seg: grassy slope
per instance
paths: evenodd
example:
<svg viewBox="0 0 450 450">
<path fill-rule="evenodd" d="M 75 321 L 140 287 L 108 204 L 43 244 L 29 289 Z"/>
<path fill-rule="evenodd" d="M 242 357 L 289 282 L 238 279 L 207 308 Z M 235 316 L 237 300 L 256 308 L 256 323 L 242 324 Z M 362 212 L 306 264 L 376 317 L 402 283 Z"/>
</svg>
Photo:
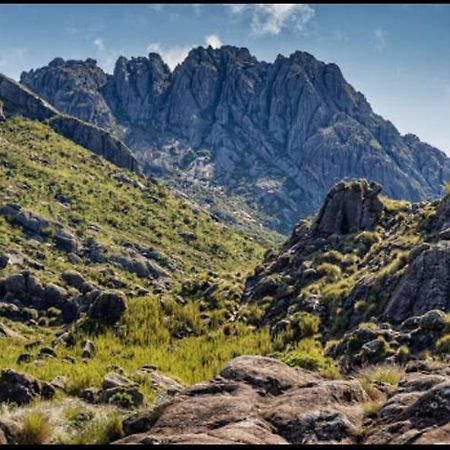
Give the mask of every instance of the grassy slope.
<svg viewBox="0 0 450 450">
<path fill-rule="evenodd" d="M 266 330 L 255 332 L 243 323 L 224 325 L 227 310 L 236 306 L 244 277 L 261 258 L 264 248 L 249 238 L 213 220 L 206 214 L 195 212 L 186 201 L 175 197 L 165 188 L 118 168 L 58 135 L 44 124 L 15 117 L 0 124 L 0 203 L 14 202 L 50 220 L 62 223 L 65 229 L 83 239 L 90 236 L 107 247 L 109 253 L 118 252 L 120 244 L 126 241 L 153 248 L 174 261 L 180 271 L 173 274 L 171 290 L 158 295 L 152 293 L 152 282 L 109 266 L 128 287 L 142 286 L 151 292 L 145 297 L 129 298 L 129 310 L 119 329 L 91 337 L 98 348 L 96 357 L 87 364 L 80 362 L 80 345 L 71 350 L 59 345 L 56 349 L 59 359 L 46 361 L 44 366 L 16 364 L 17 355 L 24 352 L 23 343 L 0 339 L 0 346 L 8 345 L 8 350 L 0 359 L 0 368 L 14 367 L 43 379 L 50 379 L 57 375 L 66 375 L 72 383 L 82 385 L 99 385 L 110 364 L 122 366 L 128 374 L 143 364 L 156 364 L 164 371 L 190 383 L 211 377 L 232 357 L 244 353 L 268 353 L 272 349 Z M 22 230 L 0 217 L 0 252 L 16 252 L 34 261 L 38 251 L 45 254 L 45 270 L 30 269 L 27 264 L 9 265 L 1 275 L 5 276 L 25 269 L 35 273 L 40 282 L 53 281 L 62 284 L 60 273 L 73 268 L 101 287 L 106 281 L 100 271 L 109 264 L 70 264 L 66 253 L 56 250 L 46 242 L 27 239 Z M 207 280 L 218 285 L 214 307 L 208 307 L 200 294 L 182 306 L 172 300 L 186 280 Z M 59 325 L 30 327 L 1 319 L 22 333 L 31 341 L 41 337 L 47 345 L 60 329 Z M 130 184 L 117 182 L 111 175 L 120 173 L 145 185 L 149 192 L 144 192 Z M 182 340 L 173 338 L 171 332 L 186 325 L 191 328 L 193 336 Z M 70 196 L 70 208 L 66 207 L 55 200 L 57 193 Z M 179 233 L 195 233 L 196 241 L 186 242 Z M 78 362 L 72 365 L 63 361 L 62 356 L 76 356 Z M 96 225 L 100 231 L 92 231 L 90 225 Z M 223 326 L 231 336 L 224 337 Z M 74 226 L 73 219 L 78 219 L 80 225 Z M 151 389 L 142 388 L 151 397 Z"/>
</svg>

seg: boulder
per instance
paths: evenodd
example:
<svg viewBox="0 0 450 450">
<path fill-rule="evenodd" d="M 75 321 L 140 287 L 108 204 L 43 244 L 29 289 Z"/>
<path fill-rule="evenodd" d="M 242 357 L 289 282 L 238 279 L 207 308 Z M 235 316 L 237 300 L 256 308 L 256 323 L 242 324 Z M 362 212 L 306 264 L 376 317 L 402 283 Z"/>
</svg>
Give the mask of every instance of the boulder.
<svg viewBox="0 0 450 450">
<path fill-rule="evenodd" d="M 66 231 L 62 230 L 54 236 L 56 247 L 68 253 L 76 253 L 80 245 L 76 237 L 72 234 Z"/>
<path fill-rule="evenodd" d="M 120 387 L 125 388 L 135 386 L 136 384 L 123 375 L 117 373 L 111 372 L 107 374 L 106 374 L 103 381 L 102 388 L 102 389 L 107 390 L 107 389 Z"/>
<path fill-rule="evenodd" d="M 19 423 L 14 420 L 4 417 L 0 419 L 0 429 L 5 437 L 8 444 L 16 443 L 17 438 L 21 431 L 21 427 L 20 423 Z"/>
<path fill-rule="evenodd" d="M 106 325 L 112 325 L 119 321 L 127 309 L 127 301 L 125 295 L 119 291 L 108 291 L 100 294 L 91 306 L 89 313 L 90 318 Z"/>
<path fill-rule="evenodd" d="M 450 241 L 440 241 L 439 243 L 420 253 L 411 263 L 397 285 L 389 300 L 383 316 L 387 321 L 397 324 L 405 320 L 409 317 L 421 315 L 431 310 L 440 310 L 446 312 L 450 311 Z"/>
<path fill-rule="evenodd" d="M 446 368 L 440 369 L 434 368 L 435 373 L 408 372 L 388 400 L 382 407 L 376 419 L 367 429 L 364 444 L 442 444 L 450 442 L 450 374 Z"/>
<path fill-rule="evenodd" d="M 0 403 L 7 402 L 15 403 L 20 406 L 31 402 L 35 398 L 41 394 L 41 385 L 38 380 L 28 375 L 9 369 L 5 369 L 1 371 L 0 380 Z"/>
<path fill-rule="evenodd" d="M 363 230 L 373 230 L 377 224 L 381 217 L 383 206 L 378 196 L 381 191 L 381 186 L 375 183 L 369 183 L 364 180 L 349 183 L 341 182 L 339 183 L 330 190 L 312 228 L 315 233 L 319 234 L 330 235 L 334 233 L 339 235 L 343 234 L 352 233 Z"/>
<path fill-rule="evenodd" d="M 423 329 L 433 331 L 439 331 L 443 329 L 450 324 L 450 319 L 447 319 L 446 314 L 442 311 L 436 310 L 429 311 L 419 318 L 419 326 Z"/>
<path fill-rule="evenodd" d="M 1 253 L 0 254 L 0 269 L 3 269 L 8 265 L 9 261 L 9 256 L 5 254 Z"/>
<path fill-rule="evenodd" d="M 61 307 L 65 301 L 67 299 L 68 295 L 67 291 L 63 288 L 57 285 L 52 283 L 45 284 L 45 290 L 44 294 L 45 298 L 45 304 L 47 308 L 52 307 Z"/>
<path fill-rule="evenodd" d="M 78 397 L 88 403 L 93 404 L 97 403 L 99 399 L 100 389 L 96 388 L 85 388 L 87 389 L 83 389 L 78 393 Z"/>
<path fill-rule="evenodd" d="M 0 214 L 4 216 L 13 223 L 21 226 L 27 231 L 38 234 L 42 234 L 49 226 L 49 222 L 45 219 L 29 211 L 23 209 L 20 205 L 9 203 L 0 207 Z"/>
<path fill-rule="evenodd" d="M 0 338 L 3 337 L 20 340 L 25 340 L 24 336 L 8 327 L 4 324 L 0 322 Z"/>
<path fill-rule="evenodd" d="M 67 270 L 69 271 L 64 272 L 61 277 L 66 284 L 76 289 L 81 292 L 83 292 L 85 287 L 87 286 L 87 284 L 84 278 L 79 272 L 71 270 Z"/>
<path fill-rule="evenodd" d="M 95 347 L 92 341 L 88 340 L 86 340 L 83 345 L 82 356 L 83 359 L 90 359 L 94 356 L 95 352 Z"/>
<path fill-rule="evenodd" d="M 130 417 L 124 423 L 125 431 L 129 436 L 118 443 L 244 443 L 248 444 L 291 443 L 355 443 L 357 439 L 357 430 L 362 424 L 362 404 L 369 399 L 357 380 L 346 381 L 342 380 L 327 381 L 305 370 L 292 368 L 275 359 L 255 356 L 243 356 L 233 359 L 214 379 L 187 388 L 168 400 L 157 410 L 145 411 Z"/>
<path fill-rule="evenodd" d="M 178 381 L 173 378 L 163 374 L 159 372 L 151 366 L 144 366 L 137 370 L 135 374 L 139 376 L 144 376 L 148 379 L 152 386 L 152 387 L 161 392 L 164 392 L 170 395 L 174 394 L 181 391 L 183 389 L 183 385 Z"/>
</svg>

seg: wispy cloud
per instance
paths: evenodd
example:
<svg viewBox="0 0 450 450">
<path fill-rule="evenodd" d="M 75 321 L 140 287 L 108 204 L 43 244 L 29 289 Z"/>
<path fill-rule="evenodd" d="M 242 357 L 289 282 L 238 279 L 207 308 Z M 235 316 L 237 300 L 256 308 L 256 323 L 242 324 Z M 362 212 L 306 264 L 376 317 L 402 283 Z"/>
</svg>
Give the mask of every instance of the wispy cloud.
<svg viewBox="0 0 450 450">
<path fill-rule="evenodd" d="M 315 12 L 313 8 L 307 4 L 233 4 L 228 6 L 233 14 L 247 16 L 250 20 L 250 25 L 252 34 L 259 35 L 277 35 L 284 30 L 289 30 L 299 32 L 305 31 L 306 26 L 314 16 Z"/>
<path fill-rule="evenodd" d="M 211 35 L 206 36 L 205 41 L 208 46 L 210 45 L 211 47 L 216 48 L 220 48 L 223 44 L 220 38 L 215 34 L 211 34 Z"/>
<path fill-rule="evenodd" d="M 388 34 L 386 31 L 381 28 L 378 28 L 374 30 L 374 36 L 375 48 L 378 52 L 382 53 L 387 45 L 386 38 Z"/>
<path fill-rule="evenodd" d="M 106 50 L 105 49 L 105 47 L 104 42 L 102 38 L 97 38 L 93 41 L 93 45 L 97 50 L 102 51 Z"/>
<path fill-rule="evenodd" d="M 92 46 L 95 50 L 95 58 L 99 60 L 99 65 L 106 71 L 110 73 L 114 70 L 115 64 L 119 56 L 123 55 L 123 51 L 119 49 L 114 49 L 109 47 L 105 42 L 103 38 L 97 36 L 92 42 Z"/>
<path fill-rule="evenodd" d="M 150 43 L 147 47 L 147 52 L 155 52 L 160 54 L 162 58 L 172 70 L 180 63 L 185 59 L 189 52 L 192 46 L 178 46 L 168 47 L 162 46 L 159 42 Z"/>
</svg>

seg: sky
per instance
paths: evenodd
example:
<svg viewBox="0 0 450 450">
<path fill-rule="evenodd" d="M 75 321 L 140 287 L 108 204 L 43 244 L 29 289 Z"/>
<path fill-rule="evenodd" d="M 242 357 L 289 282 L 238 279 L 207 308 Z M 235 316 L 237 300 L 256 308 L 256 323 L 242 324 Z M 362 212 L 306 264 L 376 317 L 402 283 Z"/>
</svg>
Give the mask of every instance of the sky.
<svg viewBox="0 0 450 450">
<path fill-rule="evenodd" d="M 348 82 L 365 95 L 375 112 L 389 120 L 403 133 L 410 133 L 450 154 L 450 4 L 406 5 L 246 4 L 216 4 L 212 5 L 190 4 L 174 4 L 10 5 L 1 4 L 0 9 L 0 72 L 19 80 L 21 71 L 44 66 L 56 56 L 66 59 L 79 59 L 94 58 L 105 71 L 111 73 L 118 56 L 144 56 L 156 50 L 172 69 L 184 59 L 190 49 L 200 45 L 218 47 L 223 44 L 246 47 L 260 60 L 271 62 L 280 54 L 287 56 L 297 50 L 306 51 L 323 61 L 338 64 Z"/>
</svg>

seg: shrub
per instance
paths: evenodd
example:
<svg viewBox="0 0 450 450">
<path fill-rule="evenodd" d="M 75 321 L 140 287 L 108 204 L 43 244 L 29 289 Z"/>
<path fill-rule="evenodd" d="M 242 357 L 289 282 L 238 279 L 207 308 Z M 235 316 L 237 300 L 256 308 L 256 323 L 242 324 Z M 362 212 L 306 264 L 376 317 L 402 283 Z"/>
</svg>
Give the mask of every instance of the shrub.
<svg viewBox="0 0 450 450">
<path fill-rule="evenodd" d="M 363 405 L 363 412 L 365 417 L 370 418 L 374 418 L 377 416 L 380 409 L 383 404 L 383 402 L 378 400 L 374 400 L 366 402 Z"/>
<path fill-rule="evenodd" d="M 77 377 L 73 379 L 68 381 L 66 385 L 66 390 L 67 394 L 76 396 L 77 395 L 78 395 L 80 391 L 89 387 L 92 385 L 92 381 L 90 376 L 87 374 L 83 374 L 85 375 L 80 375 Z"/>
<path fill-rule="evenodd" d="M 52 435 L 53 429 L 48 417 L 41 412 L 37 411 L 33 411 L 26 414 L 22 419 L 21 428 L 17 438 L 18 444 L 27 445 L 40 445 L 46 443 Z"/>
<path fill-rule="evenodd" d="M 56 318 L 60 316 L 61 312 L 58 308 L 54 307 L 51 307 L 47 309 L 46 316 L 49 318 Z"/>
<path fill-rule="evenodd" d="M 446 354 L 450 354 L 450 334 L 447 334 L 439 339 L 436 343 L 436 349 L 438 353 L 442 355 Z"/>
<path fill-rule="evenodd" d="M 253 305 L 248 305 L 244 308 L 242 312 L 243 316 L 247 318 L 247 323 L 251 325 L 258 325 L 262 318 L 264 314 L 264 312 L 261 307 L 255 304 L 251 304 Z"/>
<path fill-rule="evenodd" d="M 320 343 L 310 338 L 305 338 L 299 342 L 294 350 L 285 355 L 282 359 L 286 364 L 292 367 L 300 367 L 308 370 L 320 372 L 324 377 L 336 379 L 340 377 L 340 373 L 333 359 L 324 355 L 323 349 Z"/>
<path fill-rule="evenodd" d="M 405 372 L 403 368 L 393 365 L 382 364 L 365 370 L 361 372 L 361 378 L 370 382 L 377 382 L 387 384 L 394 387 L 397 386 L 400 380 L 403 376 Z"/>
<path fill-rule="evenodd" d="M 320 318 L 317 316 L 303 311 L 294 315 L 292 321 L 298 328 L 299 334 L 299 338 L 303 338 L 312 337 L 319 332 L 320 322 Z"/>
<path fill-rule="evenodd" d="M 90 423 L 79 433 L 74 436 L 69 443 L 78 445 L 93 444 L 107 444 L 124 437 L 124 433 L 122 423 L 122 416 L 115 414 L 114 415 L 100 418 Z"/>
<path fill-rule="evenodd" d="M 358 313 L 362 313 L 364 310 L 366 306 L 366 302 L 363 300 L 358 300 L 354 305 L 354 311 Z"/>
<path fill-rule="evenodd" d="M 340 277 L 342 273 L 340 267 L 336 265 L 328 263 L 321 263 L 316 269 L 320 277 L 326 277 L 331 280 L 335 280 L 339 278 Z"/>
<path fill-rule="evenodd" d="M 112 404 L 119 406 L 123 408 L 127 408 L 129 409 L 133 407 L 134 403 L 133 401 L 133 397 L 129 394 L 125 392 L 119 392 L 115 394 L 109 399 L 109 403 Z"/>
</svg>

